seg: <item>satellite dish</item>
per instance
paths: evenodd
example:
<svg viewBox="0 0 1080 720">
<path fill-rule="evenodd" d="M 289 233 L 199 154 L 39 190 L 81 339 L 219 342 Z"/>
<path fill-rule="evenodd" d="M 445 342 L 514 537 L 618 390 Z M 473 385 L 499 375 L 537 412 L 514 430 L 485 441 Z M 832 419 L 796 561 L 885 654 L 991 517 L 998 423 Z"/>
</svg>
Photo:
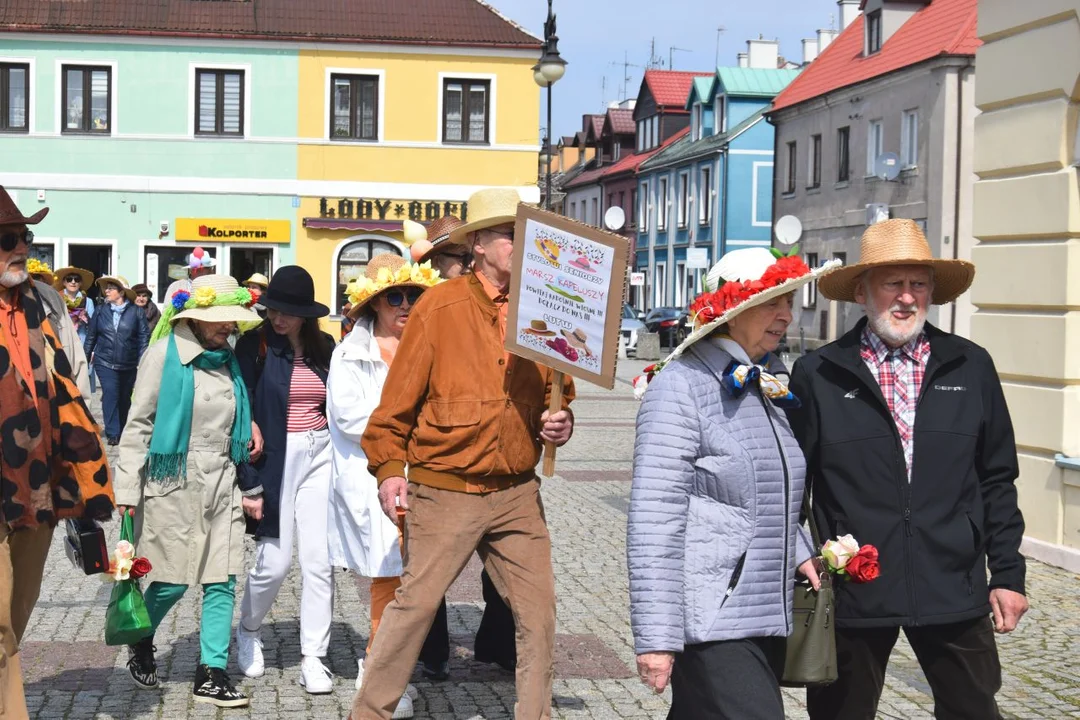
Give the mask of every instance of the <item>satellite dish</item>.
<svg viewBox="0 0 1080 720">
<path fill-rule="evenodd" d="M 901 170 L 901 165 L 899 156 L 896 153 L 888 152 L 883 154 L 876 158 L 874 172 L 875 176 L 886 181 L 894 181 L 899 177 Z"/>
<path fill-rule="evenodd" d="M 617 231 L 623 228 L 625 224 L 625 213 L 621 207 L 613 206 L 606 211 L 604 217 L 604 224 L 607 229 L 611 231 Z"/>
<path fill-rule="evenodd" d="M 792 245 L 798 242 L 802 235 L 803 229 L 801 221 L 795 215 L 787 215 L 778 219 L 774 228 L 774 232 L 778 242 L 784 245 Z"/>
</svg>

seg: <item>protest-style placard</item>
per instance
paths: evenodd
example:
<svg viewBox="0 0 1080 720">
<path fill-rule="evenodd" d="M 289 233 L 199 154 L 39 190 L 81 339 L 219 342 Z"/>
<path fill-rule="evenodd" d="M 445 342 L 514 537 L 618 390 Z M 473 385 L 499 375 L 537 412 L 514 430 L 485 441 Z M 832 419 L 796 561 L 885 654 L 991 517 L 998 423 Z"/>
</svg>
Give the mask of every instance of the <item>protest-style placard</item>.
<svg viewBox="0 0 1080 720">
<path fill-rule="evenodd" d="M 614 387 L 622 307 L 627 273 L 629 248 L 627 239 L 522 203 L 517 213 L 512 261 L 513 265 L 505 347 L 510 352 L 556 369 L 550 408 L 553 413 L 561 408 L 563 373 L 610 389 Z M 553 474 L 554 447 L 548 444 L 545 451 L 544 474 Z"/>
</svg>

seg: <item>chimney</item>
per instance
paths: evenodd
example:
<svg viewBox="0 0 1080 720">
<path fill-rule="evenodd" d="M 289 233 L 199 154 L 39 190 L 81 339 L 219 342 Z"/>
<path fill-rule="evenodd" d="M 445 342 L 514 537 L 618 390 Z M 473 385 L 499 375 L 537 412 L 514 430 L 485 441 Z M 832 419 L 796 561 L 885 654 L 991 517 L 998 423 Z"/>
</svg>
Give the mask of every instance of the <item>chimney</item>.
<svg viewBox="0 0 1080 720">
<path fill-rule="evenodd" d="M 860 0 L 838 0 L 840 23 L 840 31 L 846 29 L 856 19 L 860 13 Z"/>
<path fill-rule="evenodd" d="M 814 61 L 818 55 L 818 41 L 815 39 L 802 39 L 803 53 L 803 65 L 806 65 Z"/>
<path fill-rule="evenodd" d="M 738 67 L 743 68 L 749 67 L 748 53 L 742 52 L 737 54 L 738 62 Z"/>
<path fill-rule="evenodd" d="M 833 30 L 817 30 L 818 40 L 818 54 L 823 53 L 838 35 L 837 31 Z"/>
<path fill-rule="evenodd" d="M 777 40 L 765 40 L 760 36 L 755 40 L 751 40 L 747 41 L 748 51 L 748 67 L 752 68 L 771 69 L 777 68 L 779 53 L 779 44 Z"/>
</svg>

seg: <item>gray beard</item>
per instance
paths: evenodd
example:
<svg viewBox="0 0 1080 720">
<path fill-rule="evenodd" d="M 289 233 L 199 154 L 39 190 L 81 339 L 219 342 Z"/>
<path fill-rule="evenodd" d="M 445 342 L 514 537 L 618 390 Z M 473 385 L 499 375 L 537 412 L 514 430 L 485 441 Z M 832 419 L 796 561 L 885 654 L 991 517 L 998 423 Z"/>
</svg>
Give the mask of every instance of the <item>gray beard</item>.
<svg viewBox="0 0 1080 720">
<path fill-rule="evenodd" d="M 912 330 L 902 334 L 892 327 L 887 313 L 879 312 L 873 301 L 868 297 L 864 309 L 871 330 L 888 345 L 892 347 L 901 347 L 917 337 L 923 332 L 926 320 L 926 314 L 917 311 L 917 321 Z"/>
<path fill-rule="evenodd" d="M 29 272 L 25 271 L 5 271 L 0 277 L 0 286 L 7 288 L 13 288 L 26 282 L 29 278 Z"/>
</svg>

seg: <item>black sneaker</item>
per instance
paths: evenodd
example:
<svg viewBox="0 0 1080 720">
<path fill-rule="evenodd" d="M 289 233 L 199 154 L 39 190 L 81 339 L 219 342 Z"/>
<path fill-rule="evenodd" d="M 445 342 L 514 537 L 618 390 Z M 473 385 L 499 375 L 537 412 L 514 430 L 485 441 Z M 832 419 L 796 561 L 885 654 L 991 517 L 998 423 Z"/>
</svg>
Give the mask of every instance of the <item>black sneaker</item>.
<svg viewBox="0 0 1080 720">
<path fill-rule="evenodd" d="M 422 662 L 422 671 L 424 679 L 434 682 L 442 682 L 447 680 L 450 675 L 450 667 L 448 661 L 444 661 L 436 665 L 430 665 L 426 662 Z"/>
<path fill-rule="evenodd" d="M 249 705 L 249 698 L 234 687 L 226 672 L 219 668 L 213 668 L 200 664 L 197 669 L 193 692 L 195 702 L 207 703 L 222 707 L 244 707 Z"/>
<path fill-rule="evenodd" d="M 152 635 L 134 644 L 129 646 L 130 658 L 127 664 L 131 677 L 138 686 L 145 689 L 151 689 L 158 686 L 158 679 L 156 673 L 156 663 L 155 656 L 156 648 L 153 644 L 153 637 Z"/>
</svg>

